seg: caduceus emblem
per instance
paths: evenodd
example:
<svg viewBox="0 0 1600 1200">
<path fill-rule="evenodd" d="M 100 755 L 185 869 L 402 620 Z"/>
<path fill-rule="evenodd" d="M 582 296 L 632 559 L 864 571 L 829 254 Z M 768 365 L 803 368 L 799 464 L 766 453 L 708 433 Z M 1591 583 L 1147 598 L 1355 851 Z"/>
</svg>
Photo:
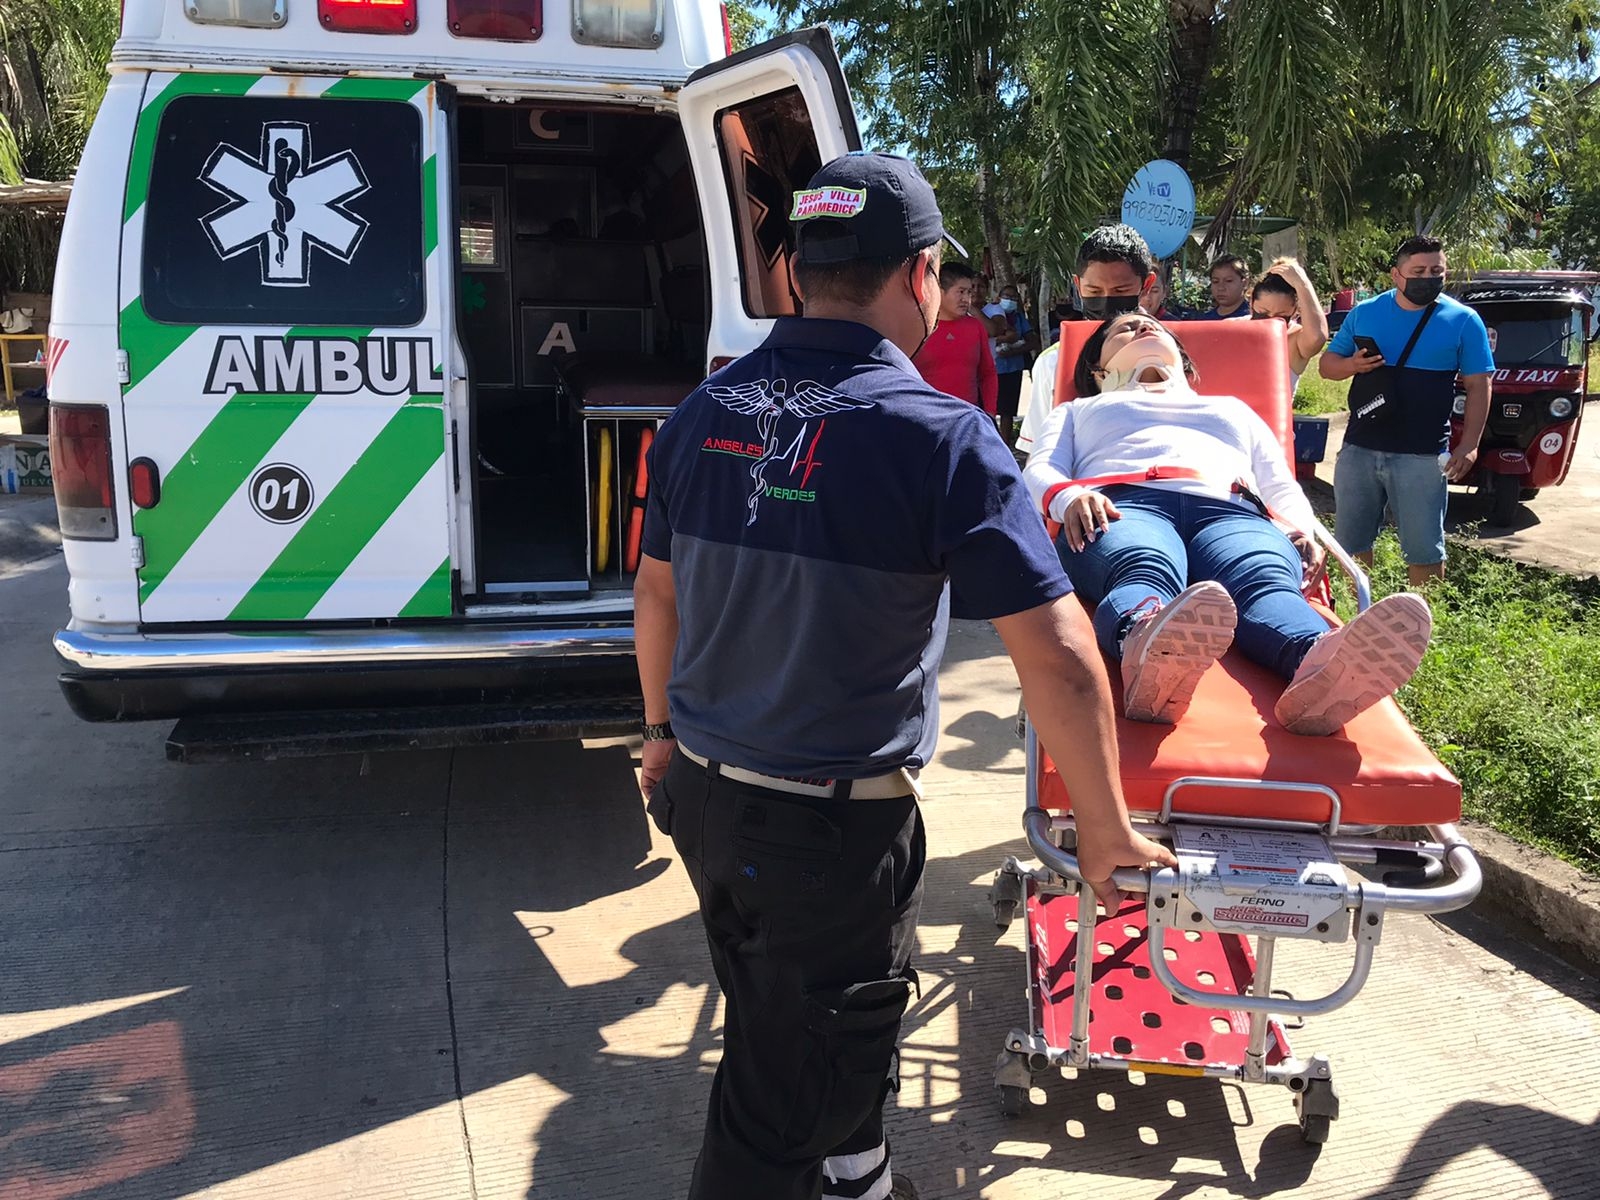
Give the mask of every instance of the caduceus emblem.
<svg viewBox="0 0 1600 1200">
<path fill-rule="evenodd" d="M 873 402 L 847 397 L 813 380 L 803 380 L 795 384 L 791 392 L 787 379 L 780 378 L 735 385 L 713 385 L 706 388 L 706 392 L 731 412 L 756 416 L 758 433 L 763 445 L 763 454 L 749 467 L 753 488 L 747 500 L 748 515 L 747 527 L 756 522 L 760 501 L 766 490 L 765 473 L 769 464 L 779 456 L 782 443 L 778 429 L 785 414 L 792 414 L 807 421 L 843 411 L 873 408 Z"/>
</svg>

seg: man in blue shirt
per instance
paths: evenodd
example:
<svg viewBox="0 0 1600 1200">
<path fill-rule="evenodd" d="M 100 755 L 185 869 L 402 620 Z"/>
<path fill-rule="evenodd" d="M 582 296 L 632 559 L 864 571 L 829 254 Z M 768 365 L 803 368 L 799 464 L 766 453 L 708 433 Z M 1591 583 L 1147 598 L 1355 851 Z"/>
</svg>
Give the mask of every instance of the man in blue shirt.
<svg viewBox="0 0 1600 1200">
<path fill-rule="evenodd" d="M 647 722 L 640 783 L 657 826 L 672 837 L 695 886 L 728 1016 L 690 1200 L 794 1200 L 914 1194 L 892 1180 L 880 1109 L 891 1084 L 899 1025 L 915 975 L 909 968 L 926 851 L 915 782 L 939 737 L 937 676 L 950 616 L 992 619 L 1016 665 L 1029 713 L 1073 795 L 1084 874 L 1108 910 L 1116 904 L 1113 869 L 1174 860 L 1131 829 L 1121 797 L 1109 686 L 1094 639 L 1008 451 L 983 411 L 925 385 L 910 360 L 938 319 L 942 222 L 931 187 L 908 159 L 852 153 L 825 165 L 793 201 L 803 318 L 780 318 L 763 346 L 708 378 L 663 425 L 650 453 L 650 488 L 635 592 L 637 653 Z"/>
<path fill-rule="evenodd" d="M 1336 536 L 1341 544 L 1370 566 L 1373 546 L 1388 506 L 1393 512 L 1412 587 L 1444 575 L 1445 545 L 1443 526 L 1450 482 L 1466 482 L 1471 477 L 1488 411 L 1494 366 L 1487 331 L 1479 314 L 1442 292 L 1448 264 L 1440 240 L 1420 235 L 1403 240 L 1390 263 L 1393 289 L 1353 307 L 1323 354 L 1319 369 L 1326 380 L 1352 380 L 1352 414 L 1335 468 Z M 1455 452 L 1448 455 L 1449 421 L 1458 373 L 1466 391 L 1463 436 Z"/>
</svg>

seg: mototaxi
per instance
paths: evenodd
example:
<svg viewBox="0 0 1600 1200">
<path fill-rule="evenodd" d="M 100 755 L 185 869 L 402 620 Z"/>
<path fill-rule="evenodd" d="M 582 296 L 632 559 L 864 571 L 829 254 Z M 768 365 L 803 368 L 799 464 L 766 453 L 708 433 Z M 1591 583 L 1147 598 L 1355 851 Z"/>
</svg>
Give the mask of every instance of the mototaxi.
<svg viewBox="0 0 1600 1200">
<path fill-rule="evenodd" d="M 1587 392 L 1587 349 L 1596 332 L 1591 291 L 1600 281 L 1600 273 L 1571 271 L 1482 271 L 1450 286 L 1450 294 L 1479 313 L 1487 329 L 1495 363 L 1489 415 L 1480 442 L 1475 485 L 1487 499 L 1490 524 L 1503 527 L 1513 523 L 1517 505 L 1564 481 L 1573 460 Z M 1466 406 L 1465 389 L 1458 385 L 1451 420 L 1451 449 L 1460 443 Z"/>
</svg>

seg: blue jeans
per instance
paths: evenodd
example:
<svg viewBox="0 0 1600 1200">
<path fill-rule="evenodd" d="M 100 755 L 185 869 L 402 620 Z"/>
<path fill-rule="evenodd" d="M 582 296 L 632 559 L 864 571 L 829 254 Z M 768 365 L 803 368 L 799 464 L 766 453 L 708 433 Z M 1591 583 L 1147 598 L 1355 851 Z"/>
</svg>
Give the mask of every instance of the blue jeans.
<svg viewBox="0 0 1600 1200">
<path fill-rule="evenodd" d="M 1097 605 L 1093 620 L 1099 644 L 1110 657 L 1119 658 L 1125 616 L 1151 595 L 1166 603 L 1192 583 L 1211 579 L 1226 588 L 1239 611 L 1235 643 L 1247 658 L 1289 679 L 1315 640 L 1329 631 L 1329 624 L 1308 604 L 1301 591 L 1304 564 L 1290 539 L 1271 522 L 1233 501 L 1132 485 L 1116 485 L 1104 491 L 1123 516 L 1080 551 L 1072 551 L 1062 536 L 1057 549 L 1075 590 Z"/>
<path fill-rule="evenodd" d="M 1414 566 L 1431 566 L 1445 561 L 1444 517 L 1448 500 L 1448 488 L 1437 455 L 1382 452 L 1346 442 L 1339 452 L 1335 466 L 1336 538 L 1351 553 L 1370 553 L 1384 519 L 1385 504 L 1392 510 L 1405 562 Z"/>
</svg>

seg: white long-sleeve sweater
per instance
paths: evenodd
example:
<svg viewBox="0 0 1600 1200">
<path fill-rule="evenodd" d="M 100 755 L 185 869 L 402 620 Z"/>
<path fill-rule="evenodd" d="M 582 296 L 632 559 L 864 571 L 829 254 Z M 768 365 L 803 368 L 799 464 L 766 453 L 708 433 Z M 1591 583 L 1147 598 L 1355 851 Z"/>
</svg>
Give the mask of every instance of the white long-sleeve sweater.
<svg viewBox="0 0 1600 1200">
<path fill-rule="evenodd" d="M 1023 475 L 1036 507 L 1053 486 L 1076 479 L 1144 471 L 1153 466 L 1189 468 L 1205 473 L 1203 479 L 1150 480 L 1145 486 L 1231 499 L 1232 482 L 1244 479 L 1283 522 L 1309 534 L 1316 517 L 1284 457 L 1281 444 L 1262 418 L 1236 397 L 1199 396 L 1185 385 L 1172 384 L 1161 390 L 1136 388 L 1080 398 L 1053 408 L 1039 431 Z M 1071 501 L 1090 488 L 1072 485 L 1053 496 L 1048 515 L 1059 523 Z"/>
</svg>

